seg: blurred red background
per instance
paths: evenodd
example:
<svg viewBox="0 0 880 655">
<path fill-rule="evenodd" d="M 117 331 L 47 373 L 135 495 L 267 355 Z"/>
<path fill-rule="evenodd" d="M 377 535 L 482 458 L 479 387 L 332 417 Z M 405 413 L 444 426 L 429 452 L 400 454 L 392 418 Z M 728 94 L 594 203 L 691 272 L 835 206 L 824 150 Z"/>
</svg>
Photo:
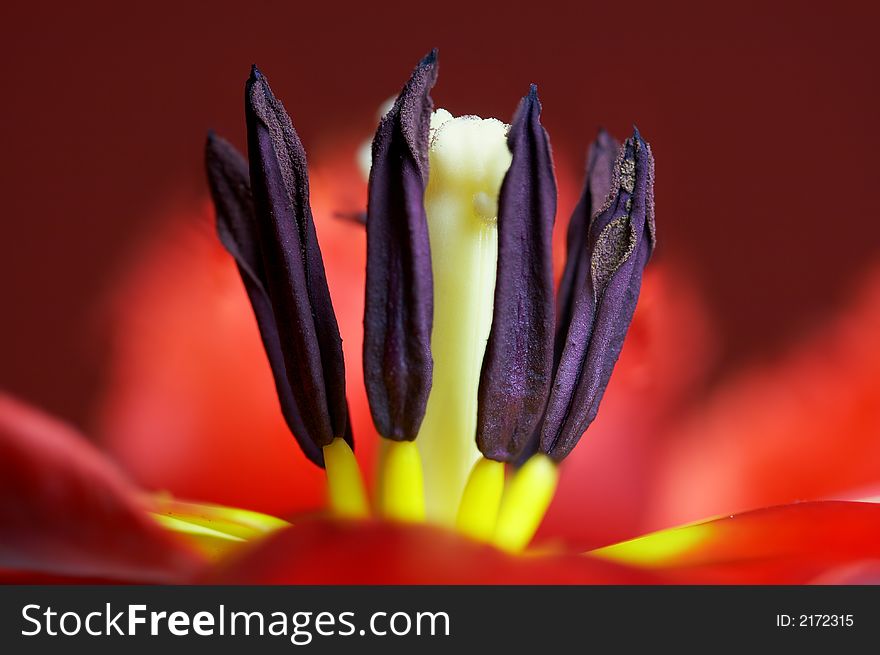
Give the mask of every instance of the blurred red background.
<svg viewBox="0 0 880 655">
<path fill-rule="evenodd" d="M 880 112 L 876 27 L 880 13 L 876 4 L 830 3 L 817 12 L 800 3 L 561 3 L 547 1 L 464 4 L 240 2 L 50 5 L 32 1 L 0 9 L 0 62 L 5 89 L 1 107 L 3 236 L 0 240 L 0 386 L 77 423 L 86 423 L 100 385 L 106 356 L 101 305 L 141 243 L 157 230 L 156 220 L 173 208 L 202 206 L 206 193 L 202 164 L 203 135 L 210 126 L 243 147 L 242 88 L 251 62 L 259 63 L 290 111 L 310 153 L 373 130 L 377 105 L 397 91 L 416 60 L 433 45 L 440 48 L 442 70 L 434 101 L 454 112 L 509 117 L 530 82 L 538 82 L 559 166 L 578 176 L 586 148 L 600 123 L 622 138 L 634 121 L 651 142 L 657 159 L 658 256 L 687 266 L 710 305 L 722 348 L 716 375 L 767 356 L 823 320 L 848 298 L 850 285 L 879 252 L 880 195 L 875 193 L 880 137 L 872 124 Z"/>
</svg>

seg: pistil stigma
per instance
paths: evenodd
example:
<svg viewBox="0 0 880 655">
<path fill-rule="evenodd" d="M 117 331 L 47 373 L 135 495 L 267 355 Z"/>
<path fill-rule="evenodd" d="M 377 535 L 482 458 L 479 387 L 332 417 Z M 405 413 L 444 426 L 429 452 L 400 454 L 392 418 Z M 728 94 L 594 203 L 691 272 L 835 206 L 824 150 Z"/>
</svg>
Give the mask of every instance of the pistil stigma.
<svg viewBox="0 0 880 655">
<path fill-rule="evenodd" d="M 512 159 L 506 141 L 506 125 L 495 119 L 481 119 L 472 116 L 455 118 L 439 109 L 435 114 L 430 149 L 430 175 L 425 195 L 425 205 L 430 235 L 434 291 L 434 318 L 431 345 L 434 361 L 433 383 L 424 419 L 416 442 L 426 463 L 425 482 L 427 509 L 430 520 L 451 527 L 455 526 L 457 509 L 471 468 L 480 455 L 474 439 L 477 417 L 477 399 L 481 365 L 491 325 L 498 250 L 497 201 L 500 186 Z"/>
</svg>

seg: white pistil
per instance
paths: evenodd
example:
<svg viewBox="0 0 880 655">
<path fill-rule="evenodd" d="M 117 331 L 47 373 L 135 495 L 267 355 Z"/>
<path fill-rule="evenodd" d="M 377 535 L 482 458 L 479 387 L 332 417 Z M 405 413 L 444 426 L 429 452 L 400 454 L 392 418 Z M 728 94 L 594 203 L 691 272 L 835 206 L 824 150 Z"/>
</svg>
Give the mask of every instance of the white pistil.
<svg viewBox="0 0 880 655">
<path fill-rule="evenodd" d="M 433 382 L 425 418 L 416 442 L 422 454 L 427 518 L 450 526 L 454 524 L 459 501 L 468 475 L 479 454 L 475 445 L 475 432 L 479 375 L 492 318 L 497 257 L 497 200 L 501 184 L 512 158 L 506 143 L 507 125 L 497 120 L 470 116 L 455 118 L 440 108 L 432 115 L 429 184 L 424 198 L 430 234 L 434 287 L 434 323 L 432 342 L 434 365 Z"/>
</svg>

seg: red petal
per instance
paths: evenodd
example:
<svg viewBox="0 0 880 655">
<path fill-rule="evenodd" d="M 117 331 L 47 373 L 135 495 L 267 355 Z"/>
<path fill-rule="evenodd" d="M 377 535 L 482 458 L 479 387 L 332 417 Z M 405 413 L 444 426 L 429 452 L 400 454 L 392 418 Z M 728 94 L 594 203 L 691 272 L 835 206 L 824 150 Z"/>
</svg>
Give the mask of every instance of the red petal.
<svg viewBox="0 0 880 655">
<path fill-rule="evenodd" d="M 877 346 L 877 335 L 880 330 L 880 269 L 871 276 L 859 300 L 822 333 L 807 340 L 776 365 L 748 371 L 723 387 L 670 436 L 675 440 L 663 460 L 658 462 L 659 480 L 654 500 L 653 525 L 658 526 L 691 521 L 699 517 L 803 500 L 854 498 L 850 490 L 880 485 L 880 384 L 880 350 Z"/>
<path fill-rule="evenodd" d="M 0 395 L 0 566 L 76 577 L 119 578 L 129 581 L 176 581 L 189 575 L 202 563 L 193 553 L 174 540 L 150 518 L 138 500 L 138 491 L 97 451 L 72 429 L 8 397 Z"/>
<path fill-rule="evenodd" d="M 573 554 L 513 556 L 439 528 L 426 526 L 375 522 L 343 522 L 315 519 L 278 532 L 236 561 L 212 573 L 207 582 L 225 584 L 622 584 L 648 583 L 655 580 L 653 574 Z"/>
<path fill-rule="evenodd" d="M 599 551 L 604 558 L 653 571 L 669 582 L 693 584 L 799 584 L 817 582 L 869 581 L 876 578 L 880 561 L 880 505 L 869 503 L 837 502 L 813 502 L 764 509 L 684 527 L 665 530 Z"/>
</svg>

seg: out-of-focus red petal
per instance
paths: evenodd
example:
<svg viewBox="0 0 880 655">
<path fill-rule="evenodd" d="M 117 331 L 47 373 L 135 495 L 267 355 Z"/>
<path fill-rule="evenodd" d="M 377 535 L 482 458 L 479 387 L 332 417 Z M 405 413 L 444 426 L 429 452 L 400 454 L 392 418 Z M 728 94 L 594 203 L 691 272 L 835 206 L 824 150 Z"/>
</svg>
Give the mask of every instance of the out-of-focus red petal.
<svg viewBox="0 0 880 655">
<path fill-rule="evenodd" d="M 441 528 L 419 525 L 372 522 L 343 522 L 328 520 L 311 520 L 276 533 L 239 559 L 211 572 L 207 582 L 233 584 L 624 584 L 649 583 L 655 580 L 653 573 L 573 554 L 555 554 L 512 556 L 486 545 L 477 543 Z"/>
<path fill-rule="evenodd" d="M 207 205 L 197 212 L 170 217 L 119 288 L 115 298 L 114 347 L 98 429 L 107 447 L 141 485 L 191 499 L 237 506 L 277 515 L 313 510 L 324 505 L 324 474 L 302 455 L 282 419 L 269 368 L 246 295 L 231 257 L 222 249 L 213 229 L 213 210 Z M 376 441 L 363 388 L 361 363 L 365 242 L 364 228 L 349 220 L 333 218 L 334 211 L 352 209 L 352 191 L 365 188 L 354 165 L 353 148 L 324 165 L 319 161 L 312 169 L 312 206 L 343 342 L 349 398 L 358 459 L 365 471 L 372 471 Z"/>
<path fill-rule="evenodd" d="M 661 475 L 653 502 L 652 523 L 656 526 L 687 522 L 703 516 L 805 500 L 852 498 L 851 489 L 870 489 L 880 484 L 880 362 L 880 269 L 868 277 L 867 285 L 854 305 L 821 333 L 807 340 L 775 365 L 748 371 L 726 384 L 696 410 L 670 435 L 672 445 L 658 464 Z"/>
<path fill-rule="evenodd" d="M 72 429 L 6 396 L 0 395 L 0 566 L 67 576 L 123 579 L 144 582 L 182 580 L 202 565 L 202 560 L 163 530 L 149 516 L 139 500 L 139 492 L 97 451 Z"/>
<path fill-rule="evenodd" d="M 55 585 L 76 584 L 99 585 L 128 584 L 137 584 L 143 580 L 128 580 L 88 577 L 82 577 L 9 569 L 0 569 L 0 585 Z"/>
<path fill-rule="evenodd" d="M 539 540 L 562 540 L 582 548 L 608 543 L 644 533 L 646 511 L 650 503 L 657 456 L 666 445 L 663 441 L 664 426 L 690 396 L 706 372 L 714 350 L 708 320 L 694 288 L 683 273 L 661 262 L 650 264 L 646 271 L 641 295 L 629 333 L 597 418 L 571 455 L 562 463 L 559 488 L 537 536 Z"/>
<path fill-rule="evenodd" d="M 880 570 L 880 504 L 826 501 L 795 504 L 752 511 L 742 514 L 655 533 L 598 551 L 604 558 L 653 571 L 668 582 L 694 584 L 797 584 L 854 579 L 868 580 Z"/>
<path fill-rule="evenodd" d="M 880 585 L 880 559 L 876 558 L 852 562 L 829 569 L 810 581 L 811 584 L 834 585 Z"/>
</svg>

